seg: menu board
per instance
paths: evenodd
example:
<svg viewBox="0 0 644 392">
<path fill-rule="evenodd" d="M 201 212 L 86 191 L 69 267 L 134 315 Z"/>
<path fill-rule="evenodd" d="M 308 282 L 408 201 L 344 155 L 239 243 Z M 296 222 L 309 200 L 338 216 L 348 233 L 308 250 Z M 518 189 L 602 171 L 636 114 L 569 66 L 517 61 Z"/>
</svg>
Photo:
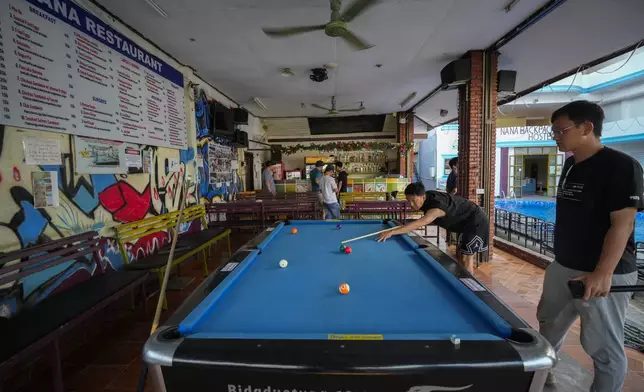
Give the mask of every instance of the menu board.
<svg viewBox="0 0 644 392">
<path fill-rule="evenodd" d="M 184 100 L 183 75 L 166 63 L 145 51 L 133 42 L 69 0 L 0 0 L 0 123 L 19 127 L 60 132 L 92 137 L 174 148 L 187 148 L 187 126 Z"/>
</svg>

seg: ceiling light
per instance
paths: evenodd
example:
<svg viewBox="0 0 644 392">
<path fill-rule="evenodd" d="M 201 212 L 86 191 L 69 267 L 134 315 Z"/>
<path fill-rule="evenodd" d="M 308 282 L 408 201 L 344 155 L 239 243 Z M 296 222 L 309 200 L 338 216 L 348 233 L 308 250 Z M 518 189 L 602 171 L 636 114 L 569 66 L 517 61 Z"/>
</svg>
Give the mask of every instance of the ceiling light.
<svg viewBox="0 0 644 392">
<path fill-rule="evenodd" d="M 329 69 L 334 69 L 338 67 L 338 64 L 336 63 L 326 63 L 325 65 L 324 63 L 324 68 Z"/>
<path fill-rule="evenodd" d="M 266 106 L 259 98 L 255 97 L 254 96 L 253 100 L 257 106 L 259 106 L 262 110 L 267 111 L 268 111 L 268 108 Z"/>
<path fill-rule="evenodd" d="M 168 19 L 169 16 L 166 11 L 162 8 L 153 0 L 145 0 L 157 13 L 163 17 L 163 18 Z"/>
<path fill-rule="evenodd" d="M 295 73 L 289 68 L 285 68 L 281 70 L 280 74 L 285 77 L 288 77 L 295 76 Z"/>
<path fill-rule="evenodd" d="M 382 66 L 382 64 L 376 64 L 375 67 L 377 68 L 381 68 Z"/>
<path fill-rule="evenodd" d="M 400 103 L 400 107 L 403 108 L 406 106 L 416 97 L 417 93 L 415 92 L 412 93 Z"/>
</svg>

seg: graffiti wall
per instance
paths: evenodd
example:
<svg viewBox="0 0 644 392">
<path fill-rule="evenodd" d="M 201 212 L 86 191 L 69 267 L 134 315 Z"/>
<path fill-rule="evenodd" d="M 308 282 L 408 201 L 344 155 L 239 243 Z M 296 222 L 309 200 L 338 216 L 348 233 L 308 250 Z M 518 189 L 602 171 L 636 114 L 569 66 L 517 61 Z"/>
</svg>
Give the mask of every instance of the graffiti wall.
<svg viewBox="0 0 644 392">
<path fill-rule="evenodd" d="M 27 131 L 9 127 L 0 127 L 0 201 L 0 252 L 5 252 L 96 229 L 102 235 L 100 261 L 106 269 L 120 269 L 124 263 L 113 236 L 113 227 L 120 224 L 139 220 L 148 216 L 161 214 L 179 209 L 181 185 L 187 172 L 194 174 L 194 150 L 181 151 L 140 145 L 141 150 L 148 150 L 151 156 L 151 172 L 143 174 L 107 174 L 75 175 L 72 136 L 40 131 Z M 92 258 L 88 257 L 51 268 L 16 282 L 0 287 L 0 314 L 11 314 L 21 305 L 33 305 L 52 293 L 90 277 L 100 270 Z M 58 140 L 61 146 L 62 166 L 36 166 L 24 164 L 23 139 L 30 136 Z M 31 180 L 31 174 L 38 171 L 57 171 L 60 200 L 59 206 L 39 209 L 34 207 Z M 162 246 L 169 240 L 166 232 L 141 239 L 128 247 L 130 261 L 148 254 Z M 193 184 L 187 188 L 186 205 L 196 204 L 199 200 L 197 185 Z M 180 159 L 179 171 L 169 172 L 168 159 Z"/>
</svg>

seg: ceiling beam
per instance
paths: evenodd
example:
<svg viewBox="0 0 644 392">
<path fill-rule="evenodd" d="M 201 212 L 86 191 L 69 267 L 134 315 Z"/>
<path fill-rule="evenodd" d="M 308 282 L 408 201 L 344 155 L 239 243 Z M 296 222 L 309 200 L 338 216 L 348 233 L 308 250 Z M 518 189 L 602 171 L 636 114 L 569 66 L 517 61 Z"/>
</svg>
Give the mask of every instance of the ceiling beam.
<svg viewBox="0 0 644 392">
<path fill-rule="evenodd" d="M 524 20 L 486 49 L 488 51 L 496 51 L 514 39 L 530 27 L 553 11 L 567 0 L 551 0 Z M 409 110 L 413 110 L 412 111 L 426 102 L 441 91 L 442 91 L 447 87 L 445 84 L 441 84 L 432 90 Z"/>
<path fill-rule="evenodd" d="M 644 44 L 644 39 L 634 44 L 633 44 L 607 55 L 569 70 L 553 77 L 545 81 L 524 90 L 511 96 L 498 101 L 498 106 L 508 103 L 531 93 L 543 87 L 556 82 L 573 75 L 586 69 L 591 68 L 636 49 Z"/>
<path fill-rule="evenodd" d="M 567 0 L 551 0 L 536 11 L 489 47 L 485 50 L 492 52 L 497 51 L 530 27 L 562 5 Z"/>
</svg>

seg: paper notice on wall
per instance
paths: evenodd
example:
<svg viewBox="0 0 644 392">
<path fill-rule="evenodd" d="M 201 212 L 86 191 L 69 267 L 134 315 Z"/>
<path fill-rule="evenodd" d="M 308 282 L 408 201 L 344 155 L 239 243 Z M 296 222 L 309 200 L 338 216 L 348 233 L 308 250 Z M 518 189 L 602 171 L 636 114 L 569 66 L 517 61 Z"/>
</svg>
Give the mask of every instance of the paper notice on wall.
<svg viewBox="0 0 644 392">
<path fill-rule="evenodd" d="M 126 146 L 124 142 L 94 138 L 75 136 L 74 139 L 76 170 L 77 174 L 104 174 L 127 173 L 128 171 L 126 160 Z"/>
<path fill-rule="evenodd" d="M 178 172 L 180 167 L 180 162 L 178 158 L 168 158 L 168 171 L 171 172 Z"/>
<path fill-rule="evenodd" d="M 44 172 L 32 172 L 32 189 L 34 197 L 34 206 L 37 208 L 54 207 L 59 205 L 58 174 L 54 171 L 48 171 Z"/>
<path fill-rule="evenodd" d="M 26 165 L 62 165 L 61 154 L 61 150 L 59 140 L 33 137 L 25 137 L 23 140 L 23 146 Z"/>
<path fill-rule="evenodd" d="M 139 145 L 127 144 L 125 148 L 125 160 L 127 169 L 129 174 L 143 173 L 143 163 L 142 152 L 138 146 Z"/>
</svg>

